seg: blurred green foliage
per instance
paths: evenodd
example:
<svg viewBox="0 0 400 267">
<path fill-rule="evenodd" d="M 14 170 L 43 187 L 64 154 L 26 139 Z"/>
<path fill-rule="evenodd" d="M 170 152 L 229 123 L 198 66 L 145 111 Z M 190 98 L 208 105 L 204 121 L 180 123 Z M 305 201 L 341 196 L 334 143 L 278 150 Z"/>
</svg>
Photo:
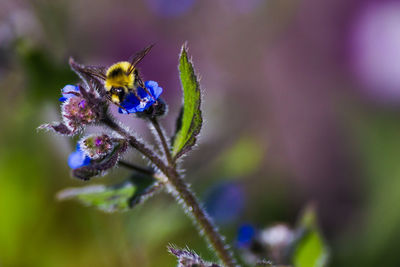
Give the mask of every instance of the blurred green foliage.
<svg viewBox="0 0 400 267">
<path fill-rule="evenodd" d="M 60 90 L 56 90 L 62 88 L 67 84 L 74 83 L 77 79 L 76 75 L 71 71 L 68 64 L 66 64 L 66 60 L 62 62 L 55 61 L 52 57 L 50 52 L 35 46 L 25 39 L 20 39 L 16 41 L 15 46 L 18 58 L 24 74 L 28 96 L 32 101 L 41 101 L 49 99 L 56 99 L 59 95 Z"/>
<path fill-rule="evenodd" d="M 327 266 L 328 260 L 328 250 L 324 241 L 321 235 L 320 230 L 317 224 L 315 209 L 311 206 L 306 208 L 306 209 L 299 223 L 298 227 L 304 231 L 303 235 L 297 243 L 294 252 L 293 258 L 293 262 L 294 266 L 299 267 L 322 267 Z"/>
<path fill-rule="evenodd" d="M 261 167 L 262 161 L 265 155 L 262 147 L 259 142 L 260 140 L 256 137 L 248 135 L 238 137 L 238 140 L 231 145 L 227 150 L 223 151 L 215 163 L 215 167 L 221 168 L 221 175 L 229 177 L 245 177 L 246 175 L 250 175 L 256 171 Z M 252 155 L 250 156 L 243 156 L 245 155 Z"/>
<path fill-rule="evenodd" d="M 37 126 L 56 116 L 60 89 L 66 84 L 74 83 L 77 79 L 68 66 L 65 46 L 78 47 L 84 42 L 77 42 L 61 29 L 68 18 L 43 7 L 46 1 L 36 1 L 39 6 L 35 11 L 42 22 L 44 38 L 48 43 L 57 43 L 57 48 L 40 44 L 21 36 L 16 39 L 8 53 L 12 59 L 9 64 L 1 68 L 0 94 L 0 266 L 52 267 L 57 266 L 175 266 L 176 260 L 166 252 L 166 244 L 173 243 L 180 247 L 188 246 L 198 252 L 205 260 L 214 260 L 212 255 L 193 227 L 192 223 L 171 198 L 162 194 L 126 213 L 107 214 L 70 202 L 56 202 L 55 193 L 66 187 L 88 185 L 83 182 L 71 179 L 66 161 L 69 151 L 64 138 L 56 138 L 49 134 L 36 132 Z M 329 235 L 328 243 L 332 262 L 330 266 L 400 266 L 400 259 L 398 255 L 400 214 L 396 208 L 400 198 L 400 132 L 399 113 L 397 109 L 382 111 L 379 107 L 360 104 L 355 100 L 346 111 L 349 133 L 358 162 L 358 166 L 351 166 L 363 173 L 358 185 L 362 197 L 360 207 L 345 229 L 339 229 Z M 193 187 L 201 195 L 209 186 L 227 177 L 241 177 L 248 196 L 246 212 L 240 220 L 266 225 L 278 221 L 292 222 L 301 206 L 298 190 L 287 178 L 293 174 L 283 166 L 272 167 L 265 163 L 265 154 L 259 140 L 251 133 L 230 131 L 229 136 L 236 141 L 217 155 L 216 163 L 208 164 L 206 173 L 194 174 Z M 122 28 L 123 36 L 118 38 L 104 38 L 103 31 L 112 21 L 106 12 L 98 14 L 107 24 L 88 17 L 88 11 L 83 9 L 84 18 L 93 21 L 94 31 L 85 41 L 107 47 L 111 43 L 116 46 L 126 39 L 126 28 Z M 238 47 L 237 51 L 244 51 L 250 41 L 265 49 L 265 44 L 259 41 L 261 32 L 253 25 L 265 25 L 263 20 L 250 23 L 238 18 L 240 38 L 246 40 L 246 46 Z M 323 252 L 319 235 L 315 232 L 306 239 L 303 252 L 299 254 L 299 265 L 310 256 Z M 103 178 L 106 183 L 120 182 L 130 174 L 120 169 Z M 221 229 L 230 243 L 234 243 L 238 221 Z M 215 69 L 222 68 L 228 65 L 228 71 L 244 73 L 240 65 L 228 60 L 226 65 L 215 65 Z M 242 91 L 250 80 L 238 75 L 238 79 L 231 82 Z M 169 28 L 165 28 L 166 21 L 156 21 L 161 38 L 166 38 L 164 31 L 176 26 L 169 24 Z M 187 38 L 189 32 L 194 32 L 189 24 L 178 31 L 179 38 Z M 237 52 L 217 41 L 228 59 Z M 256 38 L 250 40 L 244 31 L 253 26 Z M 233 33 L 229 30 L 225 33 L 229 44 L 237 41 Z M 223 112 L 233 98 L 225 98 L 219 104 Z M 137 28 L 128 27 L 135 39 L 135 31 L 144 25 L 138 24 Z M 262 127 L 266 116 L 262 115 L 262 120 L 256 121 L 257 127 Z M 230 21 L 217 30 L 233 28 Z M 243 94 L 238 94 L 238 103 L 245 105 Z M 199 165 L 206 165 L 203 155 L 199 153 Z M 242 114 L 248 107 L 235 106 Z M 177 51 L 174 41 L 167 43 Z M 93 47 L 85 46 L 83 51 L 90 51 Z M 142 39 L 151 39 L 155 36 L 141 36 Z M 232 121 L 242 123 L 241 119 L 236 117 Z M 126 41 L 125 45 L 130 46 L 135 42 Z M 53 6 L 66 5 L 57 1 Z M 279 11 L 274 18 L 281 18 Z M 190 168 L 187 177 L 191 179 Z M 145 13 L 145 17 L 155 18 Z M 154 27 L 149 30 L 159 32 Z M 88 33 L 84 30 L 80 37 Z M 175 70 L 175 62 L 170 67 Z M 277 29 L 271 29 L 275 35 Z M 252 106 L 260 107 L 251 102 Z"/>
<path fill-rule="evenodd" d="M 400 222 L 400 214 L 396 209 L 396 205 L 400 200 L 400 166 L 399 162 L 400 156 L 400 126 L 398 114 L 389 110 L 373 110 L 364 110 L 363 117 L 357 112 L 358 117 L 351 121 L 357 147 L 361 152 L 365 178 L 365 203 L 362 210 L 358 215 L 360 223 L 349 227 L 353 230 L 340 237 L 336 245 L 338 249 L 334 264 L 341 266 L 398 266 L 399 258 L 396 253 L 397 248 L 400 244 L 400 240 L 397 235 Z"/>
</svg>

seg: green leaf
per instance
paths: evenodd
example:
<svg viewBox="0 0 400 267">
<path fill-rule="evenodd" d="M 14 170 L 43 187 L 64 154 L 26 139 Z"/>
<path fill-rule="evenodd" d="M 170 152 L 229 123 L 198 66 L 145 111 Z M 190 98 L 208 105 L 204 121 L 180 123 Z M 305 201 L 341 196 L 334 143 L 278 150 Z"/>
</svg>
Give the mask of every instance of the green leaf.
<svg viewBox="0 0 400 267">
<path fill-rule="evenodd" d="M 135 193 L 130 197 L 129 202 L 129 207 L 131 208 L 138 204 L 142 203 L 144 201 L 151 196 L 156 192 L 162 187 L 162 184 L 161 184 L 152 176 L 140 173 L 135 173 L 130 177 L 130 181 L 135 185 L 136 189 Z"/>
<path fill-rule="evenodd" d="M 293 256 L 293 263 L 295 267 L 322 267 L 326 266 L 328 262 L 329 254 L 328 249 L 324 242 L 317 224 L 315 211 L 313 207 L 308 207 L 304 213 L 300 221 L 300 229 L 305 232 L 300 239 L 296 243 Z"/>
<path fill-rule="evenodd" d="M 202 117 L 200 108 L 201 98 L 200 86 L 194 70 L 192 62 L 188 58 L 187 49 L 186 45 L 183 45 L 180 56 L 178 69 L 179 69 L 180 78 L 183 91 L 183 112 L 179 129 L 177 131 L 173 141 L 172 153 L 175 159 L 178 158 L 190 150 L 196 144 L 196 137 L 199 133 L 202 125 Z"/>
<path fill-rule="evenodd" d="M 124 211 L 129 209 L 129 199 L 133 196 L 136 191 L 136 188 L 134 184 L 130 182 L 126 182 L 119 185 L 113 186 L 95 185 L 78 188 L 72 188 L 66 189 L 58 193 L 57 197 L 61 200 L 70 199 L 75 199 L 79 201 L 88 206 L 92 206 L 106 212 Z"/>
<path fill-rule="evenodd" d="M 57 196 L 59 200 L 74 199 L 86 205 L 94 207 L 106 212 L 125 211 L 142 202 L 159 190 L 162 186 L 152 176 L 135 173 L 130 179 L 121 184 L 111 186 L 99 185 L 95 185 L 77 188 L 70 188 L 59 192 Z"/>
</svg>

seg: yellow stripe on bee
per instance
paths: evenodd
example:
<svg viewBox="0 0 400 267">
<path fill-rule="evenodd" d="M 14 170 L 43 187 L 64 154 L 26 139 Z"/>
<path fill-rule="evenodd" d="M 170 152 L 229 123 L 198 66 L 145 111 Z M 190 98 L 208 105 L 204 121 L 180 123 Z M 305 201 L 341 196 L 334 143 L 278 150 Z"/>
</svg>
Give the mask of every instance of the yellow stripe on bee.
<svg viewBox="0 0 400 267">
<path fill-rule="evenodd" d="M 105 87 L 107 91 L 110 91 L 112 87 L 113 88 L 132 88 L 134 87 L 135 77 L 133 71 L 128 75 L 127 74 L 129 69 L 131 65 L 130 62 L 124 61 L 116 63 L 109 67 L 106 73 Z"/>
<path fill-rule="evenodd" d="M 111 98 L 112 102 L 117 103 L 121 102 L 120 101 L 119 97 L 117 96 L 119 95 L 115 95 L 115 94 L 111 96 Z"/>
</svg>

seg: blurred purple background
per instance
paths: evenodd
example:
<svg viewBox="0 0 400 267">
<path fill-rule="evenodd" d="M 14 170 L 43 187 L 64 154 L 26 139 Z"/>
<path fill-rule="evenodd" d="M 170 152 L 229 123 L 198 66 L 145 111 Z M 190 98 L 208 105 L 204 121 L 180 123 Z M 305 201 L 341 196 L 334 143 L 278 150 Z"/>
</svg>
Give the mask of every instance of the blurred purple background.
<svg viewBox="0 0 400 267">
<path fill-rule="evenodd" d="M 395 209 L 400 197 L 400 64 L 400 1 L 290 0 L 219 0 L 215 1 L 183 0 L 53 1 L 45 0 L 25 1 L 3 0 L 0 4 L 0 114 L 2 147 L 0 156 L 19 163 L 21 158 L 9 156 L 9 151 L 26 151 L 20 140 L 32 140 L 32 154 L 45 158 L 54 157 L 61 168 L 48 173 L 49 163 L 41 163 L 42 173 L 31 177 L 32 181 L 40 178 L 41 183 L 31 185 L 32 198 L 36 198 L 36 187 L 50 184 L 44 190 L 49 202 L 57 190 L 76 182 L 67 179 L 66 156 L 74 148 L 58 138 L 50 144 L 48 135 L 34 133 L 34 126 L 55 117 L 58 92 L 68 79 L 67 58 L 72 55 L 79 63 L 106 65 L 124 59 L 152 42 L 157 44 L 139 66 L 144 78 L 157 81 L 164 89 L 164 98 L 169 105 L 169 116 L 163 120 L 166 130 L 171 133 L 180 107 L 181 95 L 177 69 L 177 60 L 181 45 L 187 40 L 195 66 L 201 77 L 205 123 L 198 148 L 186 159 L 187 176 L 199 195 L 206 196 L 210 187 L 231 182 L 238 189 L 227 188 L 243 198 L 243 211 L 229 218 L 228 239 L 234 240 L 235 229 L 244 221 L 266 226 L 279 220 L 293 223 L 302 207 L 311 201 L 316 203 L 323 231 L 332 249 L 332 266 L 399 266 L 400 260 L 395 249 L 400 243 L 400 213 Z M 36 264 L 52 261 L 45 256 L 33 257 L 28 264 L 17 257 L 23 237 L 15 237 L 15 250 L 11 249 L 7 237 L 23 230 L 15 226 L 8 234 L 0 232 L 0 265 L 9 266 L 46 266 Z M 152 253 L 165 253 L 165 243 L 155 238 L 139 252 L 131 254 L 131 247 L 139 246 L 134 236 L 127 246 L 127 258 L 143 259 L 134 265 L 118 262 L 119 266 L 157 266 L 158 262 L 150 260 Z M 0 200 L 6 203 L 24 194 L 26 173 L 16 173 L 5 163 L 0 168 L 0 195 L 17 183 L 16 193 Z M 120 117 L 144 137 L 152 140 L 142 121 Z M 7 221 L 8 214 L 24 207 L 0 204 L 6 210 L 0 221 L 0 228 L 15 225 Z M 189 222 L 186 230 L 169 233 L 166 237 L 182 241 L 192 229 Z M 68 207 L 71 218 L 77 218 L 88 210 L 72 204 Z M 41 240 L 58 239 L 56 230 L 52 233 L 44 231 Z M 52 208 L 62 213 L 68 204 L 54 203 Z M 109 251 L 111 259 L 118 258 L 118 251 Z M 39 154 L 38 147 L 46 146 L 46 155 Z M 55 148 L 56 141 L 65 143 L 61 150 Z M 131 216 L 144 216 L 145 208 Z M 161 204 L 150 202 L 146 210 Z M 115 260 L 100 266 L 116 266 Z M 149 212 L 149 218 L 159 220 L 154 213 Z M 38 206 L 39 214 L 44 211 L 46 206 Z M 60 246 L 59 257 L 68 257 L 68 253 L 62 254 Z M 17 110 L 13 116 L 6 115 L 13 109 Z M 58 221 L 49 224 L 56 229 Z M 83 261 L 73 266 L 85 266 Z M 128 216 L 117 220 L 130 220 Z"/>
</svg>

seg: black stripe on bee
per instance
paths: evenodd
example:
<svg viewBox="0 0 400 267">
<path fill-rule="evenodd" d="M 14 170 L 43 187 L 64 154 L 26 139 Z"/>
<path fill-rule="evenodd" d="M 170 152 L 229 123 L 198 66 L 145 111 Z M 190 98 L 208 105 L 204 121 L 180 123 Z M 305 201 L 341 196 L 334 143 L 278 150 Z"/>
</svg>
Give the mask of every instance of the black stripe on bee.
<svg viewBox="0 0 400 267">
<path fill-rule="evenodd" d="M 120 76 L 125 72 L 120 68 L 115 68 L 117 69 L 113 69 L 108 75 L 108 77 L 112 78 L 115 77 Z"/>
<path fill-rule="evenodd" d="M 115 87 L 111 88 L 110 93 L 112 95 L 117 95 L 120 101 L 122 102 L 124 99 L 126 95 L 126 93 L 124 89 L 125 88 L 118 87 L 120 88 L 113 88 Z"/>
</svg>

